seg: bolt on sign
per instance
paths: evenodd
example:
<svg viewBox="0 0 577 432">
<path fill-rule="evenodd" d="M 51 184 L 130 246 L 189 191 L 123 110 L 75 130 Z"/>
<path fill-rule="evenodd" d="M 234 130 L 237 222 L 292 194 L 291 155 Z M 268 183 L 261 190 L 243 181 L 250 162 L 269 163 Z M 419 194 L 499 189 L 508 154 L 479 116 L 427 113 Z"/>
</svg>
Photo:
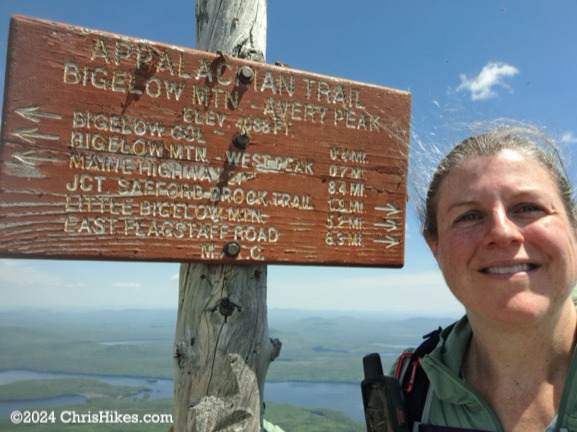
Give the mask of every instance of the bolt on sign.
<svg viewBox="0 0 577 432">
<path fill-rule="evenodd" d="M 10 26 L 0 154 L 0 255 L 6 257 L 30 257 L 87 259 L 379 266 L 399 267 L 403 265 L 411 97 L 410 93 L 281 67 L 25 17 L 13 17 Z"/>
</svg>

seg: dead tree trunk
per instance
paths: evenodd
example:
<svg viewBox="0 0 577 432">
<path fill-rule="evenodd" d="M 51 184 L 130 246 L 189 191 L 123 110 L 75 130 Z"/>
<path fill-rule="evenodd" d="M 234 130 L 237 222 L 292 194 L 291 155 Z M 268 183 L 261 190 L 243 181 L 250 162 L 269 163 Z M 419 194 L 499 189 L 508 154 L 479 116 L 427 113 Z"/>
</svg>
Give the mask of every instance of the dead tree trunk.
<svg viewBox="0 0 577 432">
<path fill-rule="evenodd" d="M 262 427 L 263 390 L 269 363 L 280 353 L 280 342 L 269 339 L 266 298 L 267 270 L 266 265 L 238 266 L 211 264 L 182 264 L 180 270 L 178 314 L 175 338 L 175 411 L 174 426 L 176 432 L 260 431 Z M 260 61 L 265 60 L 266 30 L 266 0 L 196 0 L 197 48 L 206 51 L 220 51 L 230 55 Z"/>
</svg>

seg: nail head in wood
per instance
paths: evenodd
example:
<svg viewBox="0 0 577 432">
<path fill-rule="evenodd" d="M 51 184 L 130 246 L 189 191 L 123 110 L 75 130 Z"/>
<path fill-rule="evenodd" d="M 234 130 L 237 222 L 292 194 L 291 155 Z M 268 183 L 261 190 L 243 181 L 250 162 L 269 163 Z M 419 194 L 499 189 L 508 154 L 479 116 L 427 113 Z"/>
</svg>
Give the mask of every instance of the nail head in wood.
<svg viewBox="0 0 577 432">
<path fill-rule="evenodd" d="M 250 136 L 246 133 L 235 133 L 235 134 L 233 138 L 233 143 L 237 148 L 241 149 L 245 149 L 249 146 L 250 142 Z"/>
<path fill-rule="evenodd" d="M 240 67 L 237 73 L 238 78 L 241 83 L 246 84 L 250 84 L 254 79 L 254 71 L 248 66 L 244 66 Z"/>
<path fill-rule="evenodd" d="M 238 242 L 234 241 L 229 241 L 231 242 L 227 242 L 224 246 L 224 254 L 229 257 L 234 258 L 235 258 L 239 255 L 241 250 L 241 246 Z"/>
</svg>

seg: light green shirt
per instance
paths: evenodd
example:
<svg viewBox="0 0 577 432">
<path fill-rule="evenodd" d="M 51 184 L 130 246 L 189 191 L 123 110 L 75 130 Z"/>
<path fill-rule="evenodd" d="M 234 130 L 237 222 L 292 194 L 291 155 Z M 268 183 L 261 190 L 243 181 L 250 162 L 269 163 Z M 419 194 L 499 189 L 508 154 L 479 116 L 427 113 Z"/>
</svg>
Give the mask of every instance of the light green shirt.
<svg viewBox="0 0 577 432">
<path fill-rule="evenodd" d="M 466 316 L 452 326 L 443 331 L 438 346 L 420 361 L 430 381 L 430 387 L 432 391 L 429 418 L 425 423 L 441 426 L 445 426 L 478 429 L 487 431 L 504 432 L 503 427 L 495 412 L 483 397 L 478 393 L 461 378 L 460 372 L 465 351 L 472 335 L 472 331 Z M 547 432 L 577 431 L 577 361 L 574 355 L 569 371 L 559 408 L 557 419 L 552 429 L 547 428 Z"/>
</svg>

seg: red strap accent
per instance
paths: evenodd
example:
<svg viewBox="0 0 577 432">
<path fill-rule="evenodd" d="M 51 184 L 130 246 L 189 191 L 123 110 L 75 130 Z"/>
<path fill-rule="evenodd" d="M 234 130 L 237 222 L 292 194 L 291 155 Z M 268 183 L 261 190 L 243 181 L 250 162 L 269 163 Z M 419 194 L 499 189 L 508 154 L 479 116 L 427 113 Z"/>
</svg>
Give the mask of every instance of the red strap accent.
<svg viewBox="0 0 577 432">
<path fill-rule="evenodd" d="M 420 364 L 420 357 L 413 361 L 411 361 L 414 353 L 410 352 L 407 352 L 400 355 L 395 372 L 395 376 L 398 380 L 402 379 L 401 375 L 404 367 L 407 362 L 410 362 L 409 367 L 411 367 L 410 376 L 409 382 L 405 391 L 410 393 L 414 387 L 417 370 Z"/>
<path fill-rule="evenodd" d="M 420 359 L 418 359 L 412 362 L 412 369 L 409 383 L 406 390 L 407 392 L 408 393 L 412 391 L 415 382 L 415 378 L 418 367 L 420 364 Z"/>
<path fill-rule="evenodd" d="M 395 372 L 395 376 L 399 381 L 401 378 L 401 374 L 404 367 L 405 363 L 411 359 L 413 353 L 411 352 L 406 352 L 401 354 L 398 360 Z"/>
</svg>

